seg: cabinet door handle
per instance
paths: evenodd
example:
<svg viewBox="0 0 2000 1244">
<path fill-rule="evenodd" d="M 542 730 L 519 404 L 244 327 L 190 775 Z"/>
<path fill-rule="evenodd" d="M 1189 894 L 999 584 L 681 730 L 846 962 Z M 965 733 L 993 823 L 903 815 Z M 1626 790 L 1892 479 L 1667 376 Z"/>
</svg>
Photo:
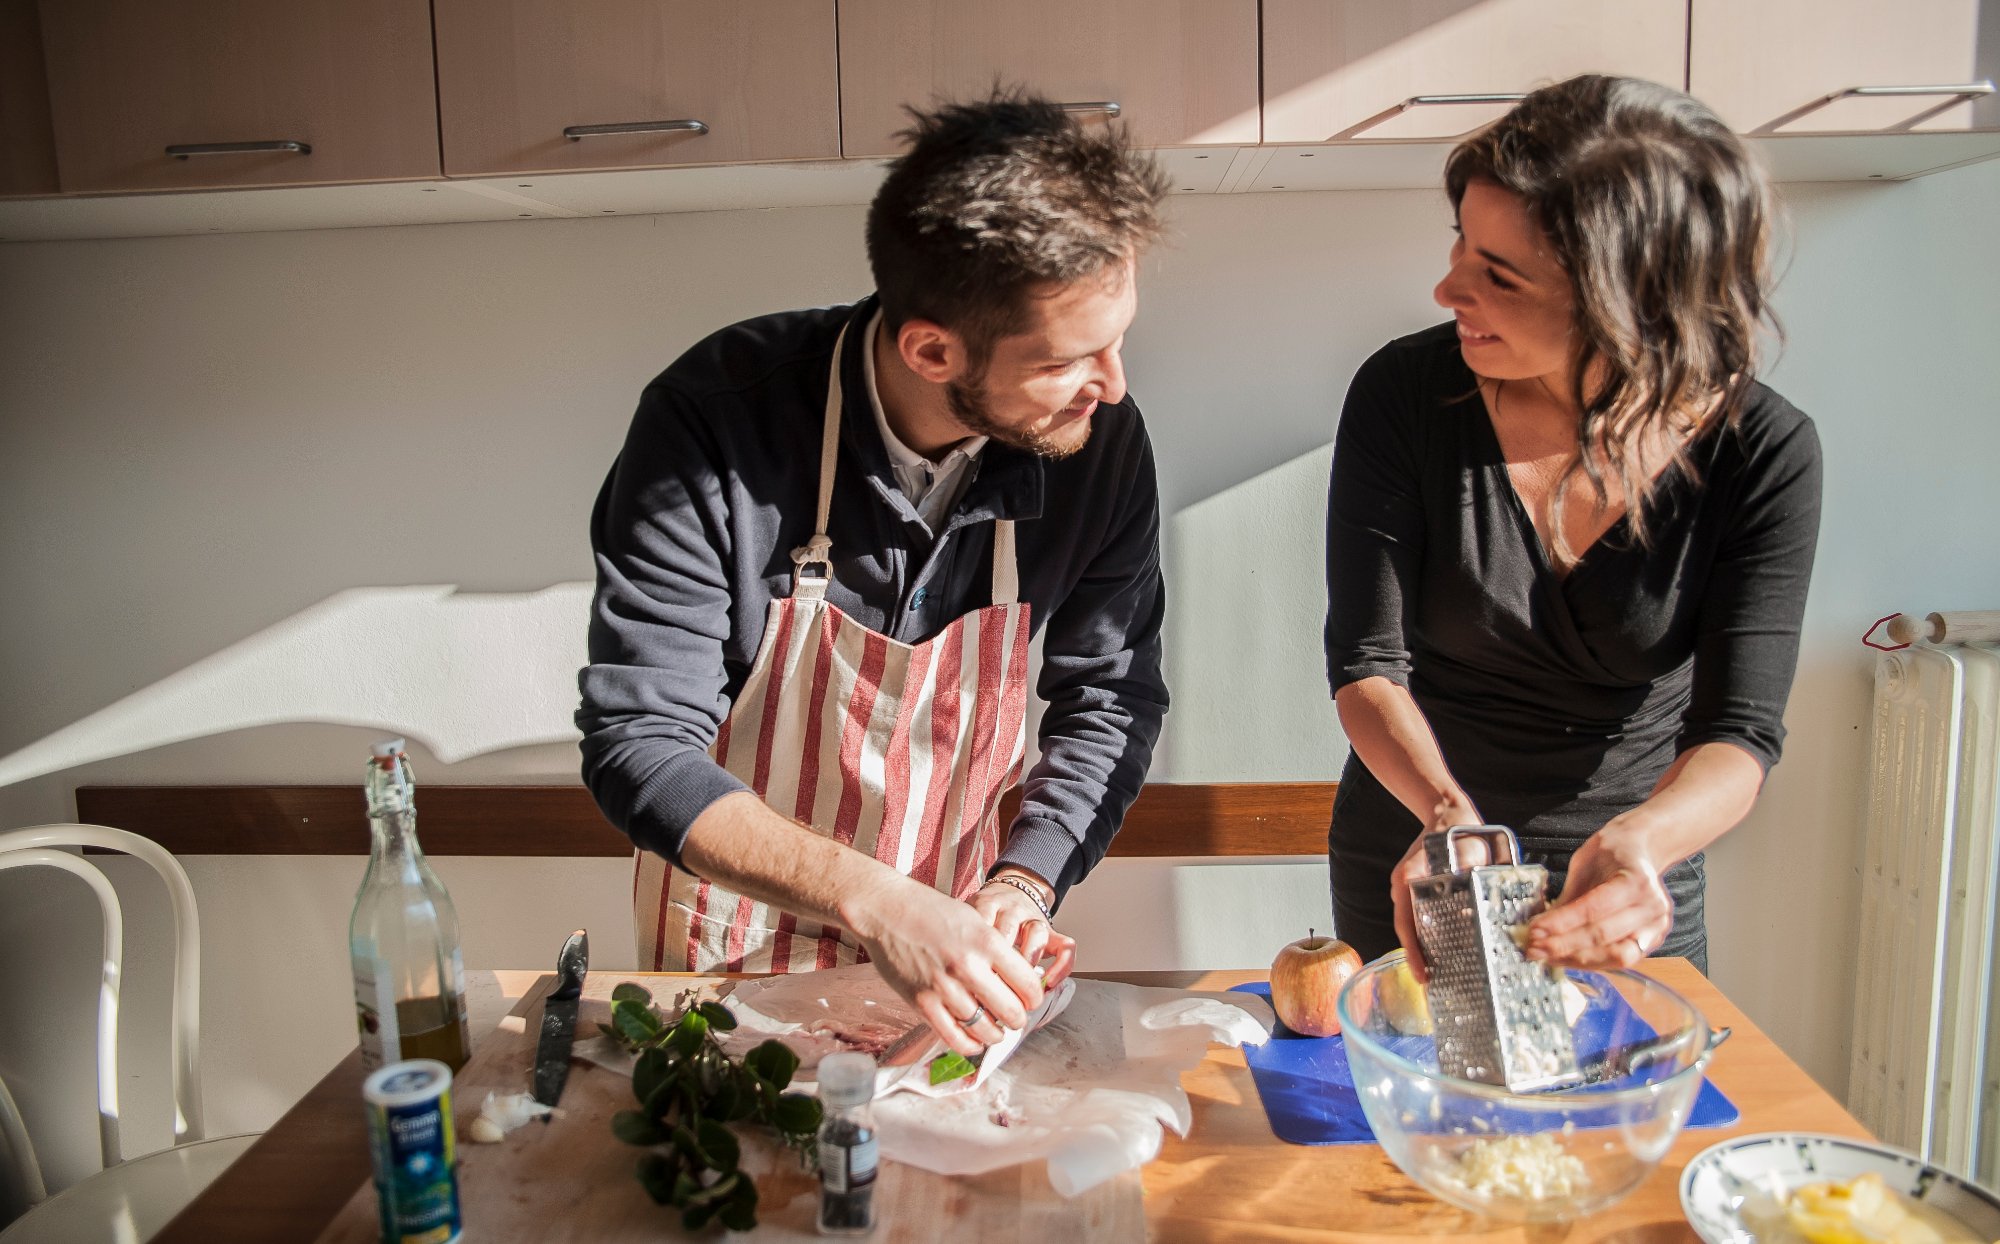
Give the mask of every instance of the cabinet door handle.
<svg viewBox="0 0 2000 1244">
<path fill-rule="evenodd" d="M 165 148 L 165 155 L 184 160 L 198 156 L 270 153 L 290 153 L 309 156 L 313 148 L 305 141 L 287 140 L 170 145 Z"/>
<path fill-rule="evenodd" d="M 1940 103 L 1901 122 L 1881 128 L 1878 132 L 1898 132 L 1907 130 L 1963 101 L 1994 95 L 1997 87 L 1991 79 L 1962 84 L 1867 86 L 1849 88 L 1829 93 L 1755 129 L 1752 133 L 1770 133 L 1836 101 L 1849 98 L 1912 98 L 1947 97 Z"/>
<path fill-rule="evenodd" d="M 1521 92 L 1491 92 L 1483 93 L 1422 95 L 1409 98 L 1330 136 L 1326 141 L 1333 142 L 1357 137 L 1363 132 L 1417 107 L 1465 105 L 1484 105 L 1519 102 L 1527 96 Z"/>
<path fill-rule="evenodd" d="M 1121 105 L 1114 101 L 1090 101 L 1088 102 L 1065 102 L 1059 105 L 1063 112 L 1073 115 L 1101 115 L 1108 118 L 1116 118 L 1122 115 Z"/>
<path fill-rule="evenodd" d="M 666 120 L 570 126 L 562 130 L 566 139 L 576 141 L 589 137 L 653 133 L 684 132 L 700 135 L 708 133 L 710 128 L 703 122 L 695 119 Z"/>
</svg>

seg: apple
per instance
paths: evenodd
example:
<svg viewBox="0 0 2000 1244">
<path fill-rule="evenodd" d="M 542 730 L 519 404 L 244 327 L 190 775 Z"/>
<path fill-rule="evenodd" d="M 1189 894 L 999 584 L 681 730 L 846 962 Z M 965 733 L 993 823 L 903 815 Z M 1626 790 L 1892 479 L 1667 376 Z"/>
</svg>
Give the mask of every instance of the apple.
<svg viewBox="0 0 2000 1244">
<path fill-rule="evenodd" d="M 1363 967 L 1359 953 L 1344 942 L 1331 937 L 1318 937 L 1310 930 L 1307 938 L 1292 942 L 1280 950 L 1270 969 L 1271 998 L 1279 1019 L 1288 1028 L 1305 1036 L 1322 1037 L 1338 1034 L 1341 1030 L 1335 1002 L 1344 984 Z"/>
<path fill-rule="evenodd" d="M 1396 1032 L 1407 1035 L 1430 1035 L 1434 1029 L 1425 987 L 1417 982 L 1405 958 L 1399 955 L 1394 963 L 1382 971 L 1378 986 L 1378 1003 L 1388 1023 Z"/>
</svg>

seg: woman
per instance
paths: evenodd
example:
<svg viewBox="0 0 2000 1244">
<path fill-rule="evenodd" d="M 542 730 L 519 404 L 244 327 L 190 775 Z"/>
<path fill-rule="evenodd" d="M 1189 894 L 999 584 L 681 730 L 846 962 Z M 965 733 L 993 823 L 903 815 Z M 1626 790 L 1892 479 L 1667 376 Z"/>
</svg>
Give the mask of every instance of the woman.
<svg viewBox="0 0 2000 1244">
<path fill-rule="evenodd" d="M 1529 926 L 1528 956 L 1578 966 L 1629 966 L 1648 954 L 1685 955 L 1706 972 L 1702 851 L 1746 816 L 1778 752 L 1818 527 L 1821 454 L 1811 421 L 1753 377 L 1769 290 L 1770 192 L 1740 143 L 1705 106 L 1679 92 L 1638 80 L 1585 76 L 1534 92 L 1495 126 L 1459 144 L 1447 162 L 1446 185 L 1457 218 L 1448 271 L 1434 293 L 1454 321 L 1391 343 L 1362 365 L 1348 393 L 1336 443 L 1329 504 L 1327 658 L 1340 719 L 1351 745 L 1328 837 L 1337 933 L 1371 959 L 1401 943 L 1423 975 L 1407 883 L 1425 873 L 1420 831 L 1467 823 L 1514 827 L 1527 858 L 1550 868 L 1553 906 Z"/>
</svg>

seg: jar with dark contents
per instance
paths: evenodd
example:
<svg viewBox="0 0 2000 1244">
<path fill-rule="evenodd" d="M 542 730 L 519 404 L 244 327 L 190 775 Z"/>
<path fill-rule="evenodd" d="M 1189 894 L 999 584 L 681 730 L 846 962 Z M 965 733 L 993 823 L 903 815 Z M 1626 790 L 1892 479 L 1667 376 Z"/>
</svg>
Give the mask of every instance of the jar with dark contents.
<svg viewBox="0 0 2000 1244">
<path fill-rule="evenodd" d="M 818 1138 L 821 1190 L 818 1230 L 825 1235 L 861 1235 L 874 1228 L 873 1196 L 878 1164 L 878 1141 L 871 1114 L 877 1070 L 873 1058 L 863 1052 L 840 1052 L 823 1059 L 818 1068 L 820 1098 L 825 1114 Z"/>
</svg>

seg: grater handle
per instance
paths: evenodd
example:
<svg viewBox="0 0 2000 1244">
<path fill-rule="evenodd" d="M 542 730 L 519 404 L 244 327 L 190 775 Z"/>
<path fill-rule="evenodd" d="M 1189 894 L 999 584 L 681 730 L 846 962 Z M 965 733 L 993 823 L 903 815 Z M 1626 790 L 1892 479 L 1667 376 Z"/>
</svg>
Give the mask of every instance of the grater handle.
<svg viewBox="0 0 2000 1244">
<path fill-rule="evenodd" d="M 1457 826 L 1425 834 L 1425 852 L 1429 875 L 1436 876 L 1465 871 L 1459 864 L 1457 846 L 1462 839 L 1473 838 L 1488 844 L 1488 864 L 1519 864 L 1520 852 L 1517 838 L 1509 827 L 1497 825 Z M 1499 849 L 1505 843 L 1505 859 L 1499 858 Z"/>
</svg>

